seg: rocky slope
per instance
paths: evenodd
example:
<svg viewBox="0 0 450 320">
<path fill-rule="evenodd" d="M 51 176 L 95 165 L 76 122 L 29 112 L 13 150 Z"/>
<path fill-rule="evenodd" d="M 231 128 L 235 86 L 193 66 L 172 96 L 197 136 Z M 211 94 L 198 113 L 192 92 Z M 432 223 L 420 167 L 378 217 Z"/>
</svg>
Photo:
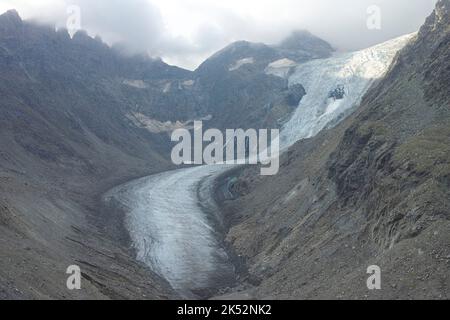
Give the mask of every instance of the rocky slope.
<svg viewBox="0 0 450 320">
<path fill-rule="evenodd" d="M 15 11 L 0 15 L 0 250 L 2 258 L 0 262 L 0 298 L 165 298 L 175 296 L 168 284 L 153 274 L 144 266 L 133 261 L 132 252 L 118 244 L 117 238 L 125 245 L 128 238 L 120 227 L 120 217 L 106 210 L 104 217 L 97 203 L 100 194 L 116 184 L 131 177 L 139 176 L 169 167 L 161 155 L 165 153 L 167 137 L 140 129 L 127 120 L 125 114 L 134 109 L 138 101 L 151 106 L 146 112 L 160 113 L 158 105 L 136 89 L 124 84 L 124 79 L 134 79 L 143 77 L 176 79 L 184 77 L 185 71 L 143 58 L 125 59 L 97 40 L 79 32 L 72 41 L 65 30 L 57 32 L 48 27 L 38 26 L 23 22 Z M 65 285 L 67 267 L 74 264 L 79 265 L 83 273 L 83 291 L 68 291 Z"/>
<path fill-rule="evenodd" d="M 242 274 L 243 285 L 230 291 L 224 298 L 296 298 L 406 299 L 411 298 L 448 299 L 450 295 L 450 179 L 450 109 L 450 26 L 450 4 L 448 0 L 441 0 L 416 37 L 397 57 L 387 76 L 369 91 L 358 111 L 335 128 L 324 131 L 314 138 L 301 141 L 283 155 L 281 172 L 275 177 L 259 177 L 256 168 L 246 170 L 238 175 L 239 179 L 232 189 L 236 199 L 222 201 L 231 228 L 227 238 L 248 270 Z M 382 290 L 369 291 L 366 286 L 367 268 L 370 264 L 380 266 L 382 273 Z"/>
</svg>

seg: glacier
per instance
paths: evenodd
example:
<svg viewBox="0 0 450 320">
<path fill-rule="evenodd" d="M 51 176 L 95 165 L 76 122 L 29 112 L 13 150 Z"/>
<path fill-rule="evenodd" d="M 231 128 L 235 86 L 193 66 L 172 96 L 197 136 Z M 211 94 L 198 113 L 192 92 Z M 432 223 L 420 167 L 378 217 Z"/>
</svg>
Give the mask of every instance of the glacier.
<svg viewBox="0 0 450 320">
<path fill-rule="evenodd" d="M 290 120 L 281 128 L 280 144 L 286 148 L 301 139 L 313 137 L 327 126 L 336 124 L 352 111 L 360 103 L 363 96 L 376 79 L 381 78 L 388 69 L 398 51 L 406 45 L 417 33 L 412 33 L 360 51 L 351 53 L 337 54 L 328 59 L 314 60 L 298 66 L 295 71 L 289 78 L 289 84 L 301 84 L 305 89 L 306 93 Z M 334 99 L 329 97 L 329 92 L 340 86 L 344 88 L 345 94 L 342 99 Z"/>
<path fill-rule="evenodd" d="M 222 164 L 221 165 L 201 166 L 166 172 L 136 180 L 115 188 L 107 193 L 104 200 L 117 202 L 126 210 L 126 224 L 137 255 L 137 259 L 145 263 L 155 272 L 167 280 L 174 288 L 187 297 L 193 292 L 230 283 L 234 278 L 234 267 L 227 255 L 220 233 L 222 222 L 219 211 L 213 199 L 214 182 L 217 177 L 235 166 Z M 315 60 L 295 66 L 292 72 L 286 72 L 286 65 L 282 63 L 273 63 L 265 70 L 276 75 L 286 77 L 291 85 L 298 83 L 304 86 L 306 93 L 293 115 L 282 127 L 280 138 L 281 149 L 285 150 L 297 141 L 314 136 L 325 128 L 336 124 L 355 109 L 363 96 L 374 81 L 383 76 L 388 69 L 396 54 L 415 34 L 410 34 L 367 49 L 351 53 L 338 53 L 330 58 Z M 330 92 L 339 86 L 344 87 L 345 95 L 340 99 L 330 98 Z"/>
<path fill-rule="evenodd" d="M 218 214 L 219 210 L 210 196 L 212 192 L 214 174 L 228 169 L 231 165 L 219 165 L 194 167 L 165 172 L 133 181 L 115 188 L 105 195 L 105 201 L 116 200 L 127 213 L 126 220 L 126 226 L 130 234 L 138 259 L 151 267 L 153 271 L 162 276 L 177 290 L 189 297 L 189 292 L 208 287 L 210 283 L 231 282 L 234 274 L 234 270 L 220 241 L 220 235 L 215 231 L 221 227 L 221 220 Z"/>
</svg>

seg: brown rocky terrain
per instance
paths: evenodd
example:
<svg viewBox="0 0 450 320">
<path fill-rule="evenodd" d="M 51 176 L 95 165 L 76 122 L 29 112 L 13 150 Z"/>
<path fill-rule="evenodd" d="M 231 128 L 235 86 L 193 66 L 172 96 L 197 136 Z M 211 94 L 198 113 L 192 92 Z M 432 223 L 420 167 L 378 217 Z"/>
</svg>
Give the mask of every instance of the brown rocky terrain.
<svg viewBox="0 0 450 320">
<path fill-rule="evenodd" d="M 235 199 L 221 200 L 231 228 L 227 238 L 244 266 L 241 276 L 242 285 L 227 292 L 219 298 L 332 299 L 450 299 L 450 34 L 450 4 L 448 0 L 441 0 L 412 43 L 400 52 L 386 77 L 369 90 L 357 112 L 336 127 L 325 131 L 314 138 L 299 142 L 282 156 L 282 166 L 278 175 L 273 177 L 260 177 L 256 168 L 250 168 L 223 179 L 239 178 L 232 188 Z M 379 265 L 382 273 L 382 289 L 371 291 L 366 288 L 367 268 L 371 265 Z"/>
</svg>

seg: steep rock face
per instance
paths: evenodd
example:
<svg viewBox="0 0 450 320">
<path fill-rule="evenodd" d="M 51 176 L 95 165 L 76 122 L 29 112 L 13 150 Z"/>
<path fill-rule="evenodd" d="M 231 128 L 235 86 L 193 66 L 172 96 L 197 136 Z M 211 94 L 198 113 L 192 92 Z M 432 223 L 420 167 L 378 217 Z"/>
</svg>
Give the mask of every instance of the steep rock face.
<svg viewBox="0 0 450 320">
<path fill-rule="evenodd" d="M 232 226 L 228 239 L 248 266 L 247 284 L 235 290 L 233 297 L 284 298 L 423 298 L 446 299 L 450 293 L 450 277 L 448 271 L 450 239 L 449 148 L 450 101 L 449 0 L 438 2 L 436 9 L 426 22 L 415 39 L 399 53 L 388 74 L 370 90 L 363 100 L 359 111 L 333 129 L 324 131 L 314 138 L 299 142 L 283 156 L 280 174 L 270 178 L 261 178 L 255 169 L 246 170 L 233 188 L 239 199 L 225 202 L 225 211 Z M 382 291 L 369 291 L 366 286 L 367 267 L 376 264 L 382 269 Z"/>
<path fill-rule="evenodd" d="M 374 228 L 374 236 L 384 247 L 388 247 L 403 239 L 414 236 L 424 229 L 437 217 L 450 218 L 449 213 L 445 209 L 448 204 L 449 148 L 448 144 L 449 132 L 449 112 L 448 105 L 450 94 L 448 86 L 450 76 L 448 58 L 450 54 L 449 39 L 450 35 L 448 2 L 444 1 L 439 3 L 433 15 L 429 17 L 420 31 L 417 39 L 398 56 L 396 63 L 384 81 L 367 95 L 363 103 L 368 105 L 347 131 L 335 154 L 330 159 L 330 178 L 336 182 L 339 197 L 346 203 L 358 206 L 367 205 L 366 212 L 370 218 L 383 216 L 382 222 Z"/>
<path fill-rule="evenodd" d="M 18 11 L 12 10 L 10 10 L 3 14 L 0 19 L 1 22 L 0 27 L 0 36 L 4 39 L 12 38 L 15 37 L 20 34 L 22 27 L 22 21 L 20 17 L 17 12 Z"/>
</svg>

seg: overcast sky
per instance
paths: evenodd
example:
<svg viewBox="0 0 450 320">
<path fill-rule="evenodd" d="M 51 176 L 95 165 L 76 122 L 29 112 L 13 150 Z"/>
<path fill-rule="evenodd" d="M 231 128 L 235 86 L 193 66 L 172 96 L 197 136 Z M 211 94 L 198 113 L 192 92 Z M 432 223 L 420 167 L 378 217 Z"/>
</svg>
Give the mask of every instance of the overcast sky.
<svg viewBox="0 0 450 320">
<path fill-rule="evenodd" d="M 35 19 L 60 26 L 66 26 L 70 14 L 66 13 L 69 6 L 76 5 L 81 9 L 81 27 L 94 36 L 99 34 L 107 43 L 123 42 L 131 52 L 144 51 L 154 56 L 159 56 L 169 63 L 192 69 L 214 52 L 236 40 L 247 40 L 271 44 L 277 43 L 295 29 L 306 29 L 328 41 L 338 50 L 353 50 L 366 47 L 400 35 L 416 31 L 431 12 L 437 0 L 0 0 L 0 13 L 12 8 L 17 9 L 23 19 Z M 380 9 L 380 29 L 369 29 L 367 25 L 368 18 L 371 26 L 376 25 L 377 13 L 373 5 Z"/>
</svg>

